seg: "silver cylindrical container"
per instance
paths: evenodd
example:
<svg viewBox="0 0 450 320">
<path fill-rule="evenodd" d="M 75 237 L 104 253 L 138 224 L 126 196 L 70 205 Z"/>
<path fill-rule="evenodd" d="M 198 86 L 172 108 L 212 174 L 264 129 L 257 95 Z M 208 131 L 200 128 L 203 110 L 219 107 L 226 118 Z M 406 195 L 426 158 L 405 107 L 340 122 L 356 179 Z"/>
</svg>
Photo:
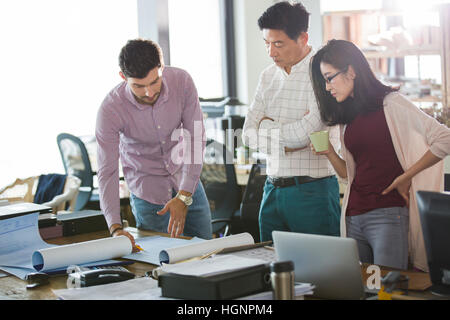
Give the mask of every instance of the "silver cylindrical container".
<svg viewBox="0 0 450 320">
<path fill-rule="evenodd" d="M 295 278 L 294 269 L 294 265 L 292 261 L 282 261 L 280 262 L 272 262 L 270 266 L 271 272 L 271 280 L 273 292 L 273 300 L 291 300 L 295 298 L 294 285 Z"/>
</svg>

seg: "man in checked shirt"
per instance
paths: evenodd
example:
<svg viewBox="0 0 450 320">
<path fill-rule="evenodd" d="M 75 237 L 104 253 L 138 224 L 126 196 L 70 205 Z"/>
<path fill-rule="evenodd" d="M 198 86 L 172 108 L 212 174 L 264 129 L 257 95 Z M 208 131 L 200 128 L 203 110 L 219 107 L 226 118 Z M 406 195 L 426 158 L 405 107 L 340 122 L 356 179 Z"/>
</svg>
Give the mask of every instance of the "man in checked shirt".
<svg viewBox="0 0 450 320">
<path fill-rule="evenodd" d="M 131 192 L 130 202 L 138 228 L 169 233 L 173 238 L 181 235 L 196 236 L 206 239 L 211 239 L 211 214 L 205 192 L 199 180 L 203 162 L 203 154 L 206 143 L 203 117 L 196 88 L 190 75 L 184 70 L 164 65 L 162 52 L 158 44 L 149 40 L 136 39 L 129 41 L 122 49 L 119 57 L 120 75 L 123 81 L 109 92 L 98 111 L 96 127 L 96 136 L 98 147 L 98 172 L 100 203 L 112 236 L 124 235 L 129 237 L 136 252 L 134 238 L 122 228 L 120 216 L 119 183 L 119 157 L 121 162 L 125 179 Z"/>
<path fill-rule="evenodd" d="M 340 203 L 339 186 L 333 169 L 326 157 L 315 155 L 311 152 L 309 134 L 316 131 L 328 130 L 330 134 L 330 141 L 338 151 L 339 147 L 337 128 L 328 128 L 321 122 L 320 115 L 310 79 L 309 68 L 311 59 L 314 53 L 308 42 L 308 32 L 309 14 L 301 3 L 280 2 L 268 8 L 258 20 L 258 24 L 262 32 L 268 53 L 274 63 L 262 72 L 253 102 L 246 117 L 243 132 L 243 140 L 246 145 L 267 155 L 267 176 L 259 216 L 259 222 L 261 241 L 272 240 L 272 231 L 276 230 L 339 236 Z"/>
</svg>

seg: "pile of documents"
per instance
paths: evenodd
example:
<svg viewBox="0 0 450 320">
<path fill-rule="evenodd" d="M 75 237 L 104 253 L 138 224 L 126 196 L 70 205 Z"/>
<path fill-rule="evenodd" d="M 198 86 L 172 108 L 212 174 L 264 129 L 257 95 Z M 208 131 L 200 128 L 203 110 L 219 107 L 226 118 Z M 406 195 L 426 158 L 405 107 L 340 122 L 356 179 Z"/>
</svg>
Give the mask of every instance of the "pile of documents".
<svg viewBox="0 0 450 320">
<path fill-rule="evenodd" d="M 126 281 L 90 287 L 73 289 L 68 289 L 52 290 L 60 299 L 69 300 L 174 300 L 174 299 L 161 296 L 161 288 L 158 287 L 158 283 L 157 281 L 147 277 L 142 277 Z M 304 295 L 311 295 L 314 287 L 310 284 L 304 283 L 296 283 L 295 290 L 296 299 L 302 299 Z M 268 291 L 240 298 L 240 300 L 272 300 L 272 291 Z"/>
</svg>

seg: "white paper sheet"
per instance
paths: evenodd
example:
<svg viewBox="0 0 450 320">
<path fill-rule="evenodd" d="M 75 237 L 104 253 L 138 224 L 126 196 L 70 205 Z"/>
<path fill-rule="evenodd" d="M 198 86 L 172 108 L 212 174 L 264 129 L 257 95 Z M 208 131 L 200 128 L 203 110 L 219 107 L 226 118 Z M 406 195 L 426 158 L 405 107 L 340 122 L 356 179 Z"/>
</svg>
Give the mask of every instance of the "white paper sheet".
<svg viewBox="0 0 450 320">
<path fill-rule="evenodd" d="M 168 298 L 161 297 L 161 288 L 158 287 L 158 283 L 157 281 L 147 277 L 142 277 L 120 282 L 81 288 L 63 289 L 53 290 L 54 294 L 60 298 L 66 300 L 157 300 L 161 299 L 168 300 Z"/>
<path fill-rule="evenodd" d="M 306 295 L 312 295 L 313 293 L 314 286 L 308 283 L 296 283 L 294 288 L 295 292 L 295 300 L 303 300 L 303 296 Z M 248 296 L 242 297 L 243 298 L 238 298 L 238 300 L 273 300 L 273 291 L 265 291 L 267 292 L 263 292 Z"/>
<path fill-rule="evenodd" d="M 210 275 L 216 273 L 234 270 L 265 264 L 266 261 L 258 259 L 240 257 L 229 254 L 230 255 L 218 255 L 211 258 L 186 262 L 177 264 L 163 264 L 162 271 L 168 273 L 173 273 L 182 275 L 201 276 Z"/>
<path fill-rule="evenodd" d="M 241 233 L 235 235 L 209 240 L 193 244 L 186 245 L 168 249 L 161 251 L 160 256 L 160 262 L 163 263 L 170 263 L 170 264 L 191 258 L 203 255 L 213 251 L 214 250 L 237 246 L 247 245 L 254 244 L 254 240 L 252 236 L 248 233 Z"/>
</svg>

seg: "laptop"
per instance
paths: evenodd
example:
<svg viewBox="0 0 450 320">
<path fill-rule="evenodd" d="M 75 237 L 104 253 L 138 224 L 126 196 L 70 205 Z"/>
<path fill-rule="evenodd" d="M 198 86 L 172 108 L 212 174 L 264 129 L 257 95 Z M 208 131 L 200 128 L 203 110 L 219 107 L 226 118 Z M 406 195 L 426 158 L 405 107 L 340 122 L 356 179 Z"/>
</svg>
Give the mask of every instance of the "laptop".
<svg viewBox="0 0 450 320">
<path fill-rule="evenodd" d="M 349 238 L 317 235 L 298 233 L 279 231 L 273 231 L 272 235 L 275 249 L 279 261 L 286 261 L 290 260 L 294 262 L 295 282 L 312 283 L 315 287 L 313 296 L 326 299 L 347 299 L 356 300 L 363 299 L 365 295 L 356 240 Z"/>
</svg>

